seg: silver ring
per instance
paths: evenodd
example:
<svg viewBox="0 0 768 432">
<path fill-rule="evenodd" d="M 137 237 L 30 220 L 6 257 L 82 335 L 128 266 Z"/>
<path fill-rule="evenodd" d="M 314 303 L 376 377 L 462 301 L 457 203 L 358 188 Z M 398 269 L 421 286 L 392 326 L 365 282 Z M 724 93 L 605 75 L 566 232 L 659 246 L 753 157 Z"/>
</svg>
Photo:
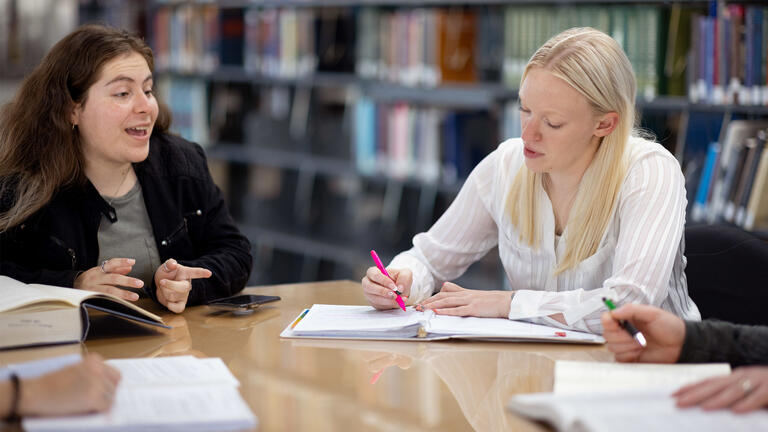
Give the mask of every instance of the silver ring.
<svg viewBox="0 0 768 432">
<path fill-rule="evenodd" d="M 103 273 L 107 273 L 106 269 L 105 271 L 105 267 L 106 263 L 110 260 L 105 260 L 101 262 L 100 267 L 100 268 Z"/>
<path fill-rule="evenodd" d="M 167 266 L 167 261 L 163 263 L 163 267 L 165 272 L 169 273 L 170 271 Z"/>
<path fill-rule="evenodd" d="M 753 385 L 750 379 L 742 379 L 744 380 L 740 380 L 740 386 L 744 394 L 748 394 L 753 389 Z"/>
</svg>

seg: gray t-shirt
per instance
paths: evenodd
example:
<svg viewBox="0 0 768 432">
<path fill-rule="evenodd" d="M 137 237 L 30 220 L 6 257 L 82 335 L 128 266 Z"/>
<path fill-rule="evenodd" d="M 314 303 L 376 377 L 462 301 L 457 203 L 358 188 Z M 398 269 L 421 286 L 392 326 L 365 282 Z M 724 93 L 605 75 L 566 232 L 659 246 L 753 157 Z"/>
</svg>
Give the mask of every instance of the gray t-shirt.
<svg viewBox="0 0 768 432">
<path fill-rule="evenodd" d="M 134 258 L 135 262 L 132 271 L 127 275 L 143 280 L 145 288 L 151 286 L 155 271 L 160 264 L 160 259 L 149 218 L 144 201 L 140 183 L 137 181 L 133 188 L 125 195 L 115 198 L 103 197 L 115 210 L 117 222 L 112 223 L 102 214 L 98 232 L 99 256 L 98 263 L 111 258 Z M 141 294 L 145 290 L 132 290 Z"/>
</svg>

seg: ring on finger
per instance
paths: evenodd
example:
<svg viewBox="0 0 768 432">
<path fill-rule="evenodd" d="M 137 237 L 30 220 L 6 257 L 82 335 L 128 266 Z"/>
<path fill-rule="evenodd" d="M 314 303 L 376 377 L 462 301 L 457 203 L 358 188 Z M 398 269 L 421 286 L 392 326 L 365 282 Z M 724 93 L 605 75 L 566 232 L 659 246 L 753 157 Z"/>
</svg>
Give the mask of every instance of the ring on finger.
<svg viewBox="0 0 768 432">
<path fill-rule="evenodd" d="M 103 260 L 100 265 L 100 268 L 103 273 L 107 273 L 107 271 L 105 269 L 105 265 L 107 264 L 108 260 Z"/>
<path fill-rule="evenodd" d="M 750 379 L 747 378 L 745 379 L 740 380 L 740 387 L 744 394 L 746 394 L 750 393 L 753 388 L 753 385 Z"/>
</svg>

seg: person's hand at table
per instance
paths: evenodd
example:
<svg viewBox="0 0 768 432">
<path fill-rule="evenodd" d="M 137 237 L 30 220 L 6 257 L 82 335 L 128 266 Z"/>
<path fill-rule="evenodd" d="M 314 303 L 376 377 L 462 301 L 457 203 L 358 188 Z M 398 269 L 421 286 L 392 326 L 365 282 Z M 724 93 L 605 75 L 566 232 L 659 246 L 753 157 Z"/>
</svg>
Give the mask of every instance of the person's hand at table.
<svg viewBox="0 0 768 432">
<path fill-rule="evenodd" d="M 154 276 L 157 298 L 160 303 L 173 312 L 180 313 L 184 311 L 192 286 L 191 279 L 208 278 L 213 274 L 210 270 L 198 267 L 188 267 L 180 264 L 172 258 L 167 260 L 157 268 Z"/>
<path fill-rule="evenodd" d="M 613 311 L 604 313 L 601 318 L 607 349 L 614 353 L 616 360 L 620 362 L 636 362 L 673 363 L 677 361 L 680 355 L 685 336 L 685 324 L 683 320 L 671 313 L 656 307 L 638 304 L 626 304 Z M 628 332 L 619 325 L 618 320 L 626 320 L 632 323 L 644 336 L 647 342 L 646 347 L 642 347 Z"/>
<path fill-rule="evenodd" d="M 768 407 L 768 367 L 764 366 L 737 367 L 730 375 L 710 378 L 696 383 L 685 386 L 676 391 L 673 395 L 677 400 L 677 407 L 688 407 L 699 406 L 705 410 L 713 410 L 729 408 L 736 413 L 745 413 L 758 409 Z"/>
<path fill-rule="evenodd" d="M 399 291 L 404 302 L 410 296 L 410 290 L 413 279 L 413 275 L 410 269 L 386 269 L 392 279 L 383 274 L 375 265 L 367 269 L 365 277 L 362 278 L 363 293 L 370 305 L 377 309 L 382 310 L 399 308 L 394 291 Z"/>
<path fill-rule="evenodd" d="M 451 282 L 445 282 L 438 293 L 418 304 L 416 310 L 432 309 L 436 314 L 458 316 L 489 317 L 501 317 L 505 318 L 509 316 L 512 291 L 490 291 L 465 289 Z"/>
<path fill-rule="evenodd" d="M 95 354 L 89 354 L 79 363 L 39 377 L 21 380 L 19 388 L 20 396 L 17 411 L 20 416 L 53 416 L 107 411 L 112 405 L 120 378 L 119 372 L 102 361 L 101 357 Z"/>
<path fill-rule="evenodd" d="M 94 267 L 87 270 L 77 276 L 74 282 L 74 288 L 105 293 L 114 295 L 125 300 L 133 301 L 138 300 L 139 295 L 136 293 L 119 287 L 125 287 L 140 288 L 144 285 L 143 280 L 127 276 L 135 263 L 135 260 L 131 258 L 112 258 L 102 262 L 99 266 Z"/>
</svg>

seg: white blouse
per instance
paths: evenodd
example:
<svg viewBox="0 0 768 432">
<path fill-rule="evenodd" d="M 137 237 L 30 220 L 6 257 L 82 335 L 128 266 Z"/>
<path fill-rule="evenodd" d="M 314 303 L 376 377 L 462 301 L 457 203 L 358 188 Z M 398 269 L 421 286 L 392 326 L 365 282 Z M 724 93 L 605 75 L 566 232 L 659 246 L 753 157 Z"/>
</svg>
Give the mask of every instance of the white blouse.
<svg viewBox="0 0 768 432">
<path fill-rule="evenodd" d="M 508 139 L 475 167 L 452 204 L 429 230 L 414 237 L 413 248 L 396 256 L 388 267 L 412 269 L 414 278 L 409 301 L 418 302 L 438 291 L 444 281 L 455 279 L 496 245 L 511 288 L 516 292 L 511 301 L 509 317 L 563 327 L 548 315 L 563 313 L 568 328 L 603 333 L 599 317 L 606 309 L 601 300 L 605 296 L 612 298 L 616 304 L 641 303 L 659 306 L 687 320 L 700 320 L 700 312 L 687 293 L 683 236 L 686 202 L 684 178 L 676 159 L 658 143 L 632 137 L 629 142 L 630 166 L 620 190 L 616 208 L 596 252 L 576 266 L 555 276 L 554 271 L 564 256 L 568 236 L 567 227 L 560 240 L 555 242 L 555 221 L 550 199 L 542 187 L 538 191 L 542 246 L 533 248 L 521 242 L 506 210 L 505 202 L 514 177 L 524 162 L 522 139 Z"/>
</svg>

